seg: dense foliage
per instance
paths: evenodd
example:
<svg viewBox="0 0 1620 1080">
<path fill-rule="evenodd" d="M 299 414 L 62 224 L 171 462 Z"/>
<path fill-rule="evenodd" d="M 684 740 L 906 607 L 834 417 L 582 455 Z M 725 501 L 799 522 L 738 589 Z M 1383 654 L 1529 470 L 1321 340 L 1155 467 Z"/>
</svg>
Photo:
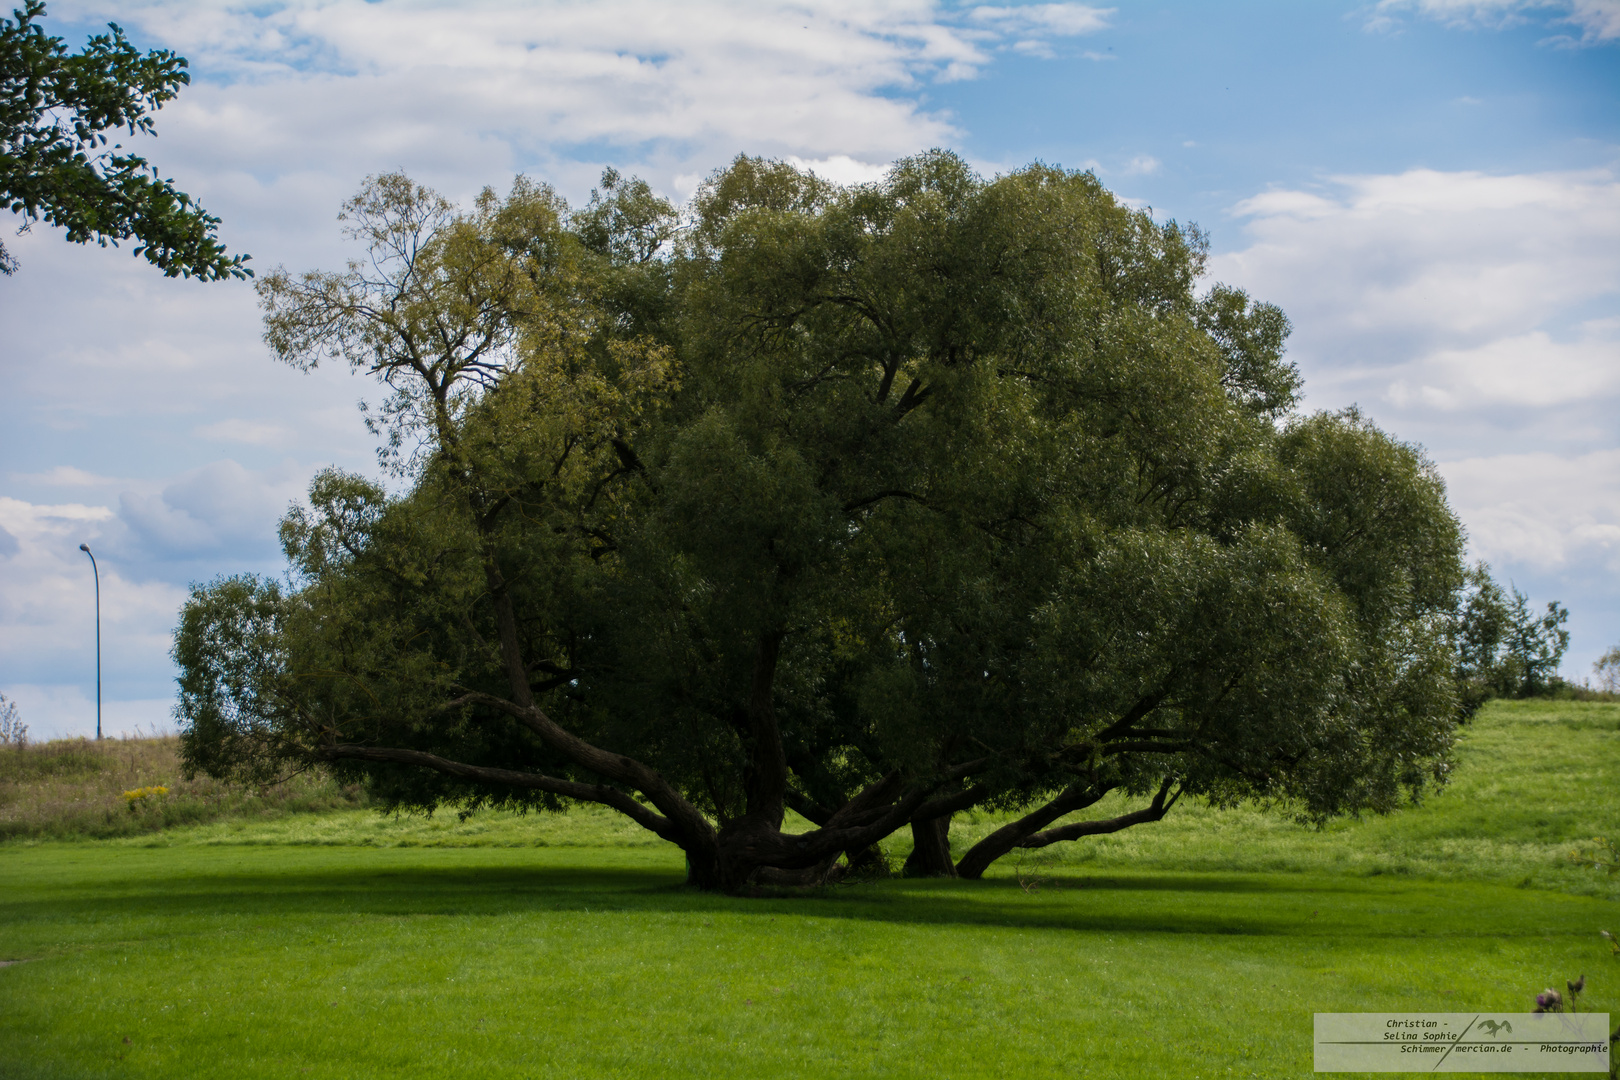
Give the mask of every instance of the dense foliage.
<svg viewBox="0 0 1620 1080">
<path fill-rule="evenodd" d="M 124 131 L 131 136 L 154 133 L 151 113 L 176 96 L 189 79 L 186 60 L 164 49 L 140 54 L 113 23 L 109 33 L 92 37 L 82 52 L 70 54 L 61 39 L 47 35 L 37 21 L 46 14 L 44 0 L 26 0 L 10 19 L 0 19 L 0 199 L 12 212 L 64 228 L 68 241 L 107 244 L 133 238 L 139 242 L 134 251 L 171 276 L 197 276 L 205 280 L 251 276 L 245 255 L 228 256 L 214 235 L 218 222 L 139 155 L 106 149 L 108 132 Z M 0 244 L 0 273 L 12 274 L 16 264 Z"/>
<path fill-rule="evenodd" d="M 292 584 L 230 578 L 195 590 L 176 638 L 187 761 L 215 775 L 266 775 L 293 762 L 326 761 L 394 806 L 609 804 L 687 851 L 693 881 L 708 888 L 822 879 L 866 860 L 875 841 L 910 823 L 924 872 L 976 875 L 1003 853 L 1155 819 L 1183 796 L 1283 801 L 1308 818 L 1391 807 L 1445 771 L 1456 709 L 1450 619 L 1462 579 L 1459 530 L 1431 464 L 1354 412 L 1289 418 L 1300 380 L 1281 352 L 1289 326 L 1280 311 L 1221 285 L 1200 294 L 1203 236 L 1120 205 L 1092 176 L 1037 165 L 987 182 L 944 152 L 898 162 L 883 183 L 841 189 L 785 165 L 744 158 L 711 178 L 682 212 L 615 173 L 580 211 L 527 180 L 463 213 L 401 176 L 375 177 L 344 211 L 369 256 L 342 273 L 270 274 L 260 284 L 270 346 L 295 366 L 340 359 L 382 378 L 392 395 L 372 419 L 404 488 L 397 497 L 358 477 L 326 472 L 281 528 Z M 976 805 L 1030 810 L 953 862 L 935 845 L 950 814 Z M 1117 789 L 1153 798 L 1124 818 L 1048 827 Z M 799 835 L 781 831 L 789 807 L 817 826 Z"/>
</svg>

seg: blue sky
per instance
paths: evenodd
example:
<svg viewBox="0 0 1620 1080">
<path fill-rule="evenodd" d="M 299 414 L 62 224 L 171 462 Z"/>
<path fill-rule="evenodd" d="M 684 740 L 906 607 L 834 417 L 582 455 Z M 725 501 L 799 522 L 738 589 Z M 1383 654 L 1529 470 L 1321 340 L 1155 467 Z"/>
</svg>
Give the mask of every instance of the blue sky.
<svg viewBox="0 0 1620 1080">
<path fill-rule="evenodd" d="M 1558 48 L 1537 44 L 1550 36 L 1547 15 L 1495 30 L 1489 20 L 1454 25 L 1395 8 L 1383 17 L 1400 21 L 1372 30 L 1367 9 L 1332 3 L 1279 2 L 1239 4 L 1146 3 L 1119 8 L 1108 29 L 1054 46 L 1055 60 L 997 63 L 977 79 L 935 88 L 928 96 L 954 113 L 966 134 L 961 145 L 983 157 L 1021 161 L 1035 155 L 1066 163 L 1092 161 L 1115 167 L 1146 154 L 1162 163 L 1159 172 L 1133 185 L 1177 213 L 1216 225 L 1230 205 L 1268 186 L 1308 183 L 1330 173 L 1397 172 L 1420 166 L 1446 170 L 1539 171 L 1608 164 L 1620 133 L 1620 61 L 1615 48 Z"/>
<path fill-rule="evenodd" d="M 1580 680 L 1620 632 L 1620 0 L 1387 0 L 1369 3 L 882 4 L 608 0 L 593 3 L 191 2 L 52 2 L 46 26 L 74 44 L 116 19 L 140 46 L 171 48 L 190 58 L 194 84 L 160 113 L 149 156 L 223 220 L 222 236 L 261 267 L 335 267 L 345 256 L 335 211 L 368 173 L 401 168 L 459 200 L 525 171 L 582 200 L 606 164 L 640 174 L 677 199 L 738 152 L 788 157 L 845 182 L 873 178 L 893 158 L 934 145 L 957 148 L 988 174 L 1038 159 L 1095 172 L 1122 197 L 1210 231 L 1213 279 L 1239 285 L 1289 312 L 1311 409 L 1359 404 L 1389 431 L 1428 448 L 1469 531 L 1471 550 L 1540 603 L 1558 598 L 1572 611 L 1565 675 Z M 0 436 L 0 692 L 17 701 L 36 737 L 90 731 L 94 726 L 93 589 L 82 540 L 101 560 L 107 728 L 114 732 L 165 726 L 174 678 L 165 650 L 187 583 L 244 570 L 277 571 L 273 524 L 320 466 L 372 469 L 372 446 L 354 406 L 370 387 L 340 370 L 304 375 L 276 365 L 263 347 L 250 286 L 169 281 L 126 252 L 68 245 L 44 226 L 4 240 L 23 266 L 0 284 L 0 369 L 10 406 Z"/>
</svg>

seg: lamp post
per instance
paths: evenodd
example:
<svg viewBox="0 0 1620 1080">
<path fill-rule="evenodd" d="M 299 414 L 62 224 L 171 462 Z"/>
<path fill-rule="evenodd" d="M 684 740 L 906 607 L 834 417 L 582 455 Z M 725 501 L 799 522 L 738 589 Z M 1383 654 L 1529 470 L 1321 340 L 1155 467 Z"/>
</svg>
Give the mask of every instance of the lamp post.
<svg viewBox="0 0 1620 1080">
<path fill-rule="evenodd" d="M 81 543 L 80 550 L 86 553 L 91 559 L 95 581 L 96 644 L 97 723 L 96 736 L 98 741 L 102 739 L 101 694 L 101 667 L 99 617 L 99 571 L 93 554 L 86 543 Z"/>
</svg>

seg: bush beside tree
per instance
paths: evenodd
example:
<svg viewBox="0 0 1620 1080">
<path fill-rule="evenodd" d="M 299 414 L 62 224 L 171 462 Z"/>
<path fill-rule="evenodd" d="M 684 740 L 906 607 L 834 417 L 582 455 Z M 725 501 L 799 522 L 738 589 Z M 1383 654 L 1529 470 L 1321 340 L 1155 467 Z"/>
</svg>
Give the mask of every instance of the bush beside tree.
<svg viewBox="0 0 1620 1080">
<path fill-rule="evenodd" d="M 1472 715 L 1484 701 L 1494 697 L 1523 698 L 1549 695 L 1564 684 L 1556 673 L 1570 639 L 1564 627 L 1569 612 L 1556 601 L 1548 603 L 1543 614 L 1532 613 L 1527 596 L 1512 586 L 1506 591 L 1492 578 L 1488 564 L 1478 561 L 1467 571 L 1465 589 L 1457 623 L 1457 677 L 1464 716 Z"/>
</svg>

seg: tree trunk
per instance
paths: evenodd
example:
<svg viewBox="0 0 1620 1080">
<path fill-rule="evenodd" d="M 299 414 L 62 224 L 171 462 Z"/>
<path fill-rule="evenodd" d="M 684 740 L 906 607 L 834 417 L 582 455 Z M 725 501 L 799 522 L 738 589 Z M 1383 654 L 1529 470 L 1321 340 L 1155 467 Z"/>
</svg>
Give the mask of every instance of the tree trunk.
<svg viewBox="0 0 1620 1080">
<path fill-rule="evenodd" d="M 686 885 L 704 891 L 721 891 L 722 885 L 716 860 L 701 857 L 694 859 L 691 852 L 686 852 Z"/>
<path fill-rule="evenodd" d="M 911 824 L 914 846 L 903 867 L 903 877 L 957 877 L 957 871 L 951 856 L 949 842 L 949 829 L 952 813 L 937 817 L 912 820 Z"/>
<path fill-rule="evenodd" d="M 784 818 L 788 771 L 785 752 L 774 708 L 774 681 L 784 635 L 780 632 L 761 634 L 756 646 L 756 658 L 746 710 L 749 725 L 744 770 L 745 817 L 772 830 L 779 830 Z"/>
</svg>

